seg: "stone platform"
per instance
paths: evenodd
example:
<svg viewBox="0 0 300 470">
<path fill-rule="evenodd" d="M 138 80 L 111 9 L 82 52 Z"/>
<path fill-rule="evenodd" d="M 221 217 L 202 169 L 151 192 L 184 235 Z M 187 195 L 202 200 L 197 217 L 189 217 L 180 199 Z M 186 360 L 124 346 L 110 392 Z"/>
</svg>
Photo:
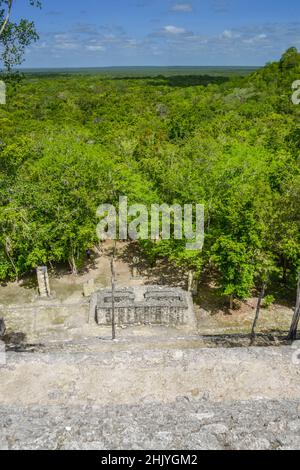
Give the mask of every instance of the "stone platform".
<svg viewBox="0 0 300 470">
<path fill-rule="evenodd" d="M 192 299 L 189 293 L 179 288 L 156 286 L 139 286 L 128 288 L 116 289 L 114 294 L 115 316 L 115 322 L 117 326 L 128 325 L 147 325 L 184 326 L 195 327 L 195 318 Z M 92 294 L 90 301 L 90 322 L 96 322 L 100 326 L 110 325 L 112 321 L 112 293 L 111 289 L 102 289 Z"/>
</svg>

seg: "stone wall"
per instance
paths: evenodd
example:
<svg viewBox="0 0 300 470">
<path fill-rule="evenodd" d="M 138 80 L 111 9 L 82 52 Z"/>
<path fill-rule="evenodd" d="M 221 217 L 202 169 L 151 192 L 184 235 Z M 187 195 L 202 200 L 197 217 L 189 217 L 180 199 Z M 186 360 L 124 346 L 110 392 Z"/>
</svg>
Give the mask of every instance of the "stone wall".
<svg viewBox="0 0 300 470">
<path fill-rule="evenodd" d="M 189 293 L 179 288 L 164 287 L 158 286 L 139 286 L 131 288 L 116 289 L 114 297 L 115 311 L 115 323 L 120 326 L 125 325 L 148 325 L 146 324 L 173 326 L 190 325 L 194 324 L 195 320 L 192 304 L 192 300 Z M 90 308 L 90 321 L 95 322 L 99 325 L 109 325 L 112 321 L 112 291 L 109 289 L 103 289 L 91 295 Z"/>
</svg>

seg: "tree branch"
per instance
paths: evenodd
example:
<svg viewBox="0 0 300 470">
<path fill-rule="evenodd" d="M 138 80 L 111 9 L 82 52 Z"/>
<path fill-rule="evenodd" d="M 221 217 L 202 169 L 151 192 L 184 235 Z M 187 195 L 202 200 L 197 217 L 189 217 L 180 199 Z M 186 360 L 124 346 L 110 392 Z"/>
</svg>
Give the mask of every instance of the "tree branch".
<svg viewBox="0 0 300 470">
<path fill-rule="evenodd" d="M 8 0 L 8 8 L 6 16 L 2 25 L 0 29 L 0 38 L 4 32 L 7 25 L 9 21 L 11 13 L 12 8 L 13 0 Z"/>
</svg>

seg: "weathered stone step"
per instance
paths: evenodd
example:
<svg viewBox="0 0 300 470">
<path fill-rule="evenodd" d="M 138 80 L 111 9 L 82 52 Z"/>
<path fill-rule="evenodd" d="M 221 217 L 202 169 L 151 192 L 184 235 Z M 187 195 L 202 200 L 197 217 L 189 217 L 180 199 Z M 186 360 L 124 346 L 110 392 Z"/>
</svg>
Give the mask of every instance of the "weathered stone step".
<svg viewBox="0 0 300 470">
<path fill-rule="evenodd" d="M 0 403 L 5 404 L 41 405 L 54 404 L 93 404 L 97 405 L 144 402 L 165 402 L 174 400 L 178 397 L 200 398 L 206 396 L 213 400 L 221 401 L 259 398 L 272 399 L 281 398 L 284 390 L 285 397 L 290 399 L 299 398 L 300 382 L 300 366 L 293 361 L 295 350 L 290 347 L 269 348 L 199 349 L 179 349 L 122 351 L 91 353 L 66 353 L 62 352 L 50 354 L 30 353 L 7 353 L 7 364 L 0 369 Z"/>
<path fill-rule="evenodd" d="M 214 403 L 206 400 L 189 400 L 184 397 L 168 403 L 137 403 L 129 405 L 118 404 L 106 406 L 75 405 L 71 404 L 63 406 L 36 406 L 23 408 L 19 406 L 0 406 L 0 449 L 40 449 L 84 449 L 98 450 L 105 449 L 114 450 L 143 449 L 147 450 L 210 449 L 234 449 L 300 449 L 300 400 L 278 400 L 234 401 Z"/>
</svg>

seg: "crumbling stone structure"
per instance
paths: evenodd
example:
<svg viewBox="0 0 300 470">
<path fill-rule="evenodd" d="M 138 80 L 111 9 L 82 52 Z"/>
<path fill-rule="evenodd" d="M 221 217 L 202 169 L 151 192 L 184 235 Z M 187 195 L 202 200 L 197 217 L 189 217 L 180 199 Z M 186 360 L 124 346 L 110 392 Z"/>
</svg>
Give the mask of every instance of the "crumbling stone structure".
<svg viewBox="0 0 300 470">
<path fill-rule="evenodd" d="M 47 267 L 43 266 L 39 267 L 37 267 L 36 272 L 37 274 L 38 286 L 40 297 L 45 298 L 50 297 L 50 289 L 49 278 L 48 274 Z"/>
<path fill-rule="evenodd" d="M 1 79 L 0 81 L 0 105 L 5 105 L 6 103 L 6 85 Z"/>
<path fill-rule="evenodd" d="M 115 312 L 115 323 L 120 326 L 125 325 L 143 325 L 147 324 L 173 326 L 188 325 L 194 324 L 194 314 L 192 304 L 192 300 L 189 293 L 179 288 L 156 286 L 136 286 L 138 287 L 128 288 L 116 289 L 114 298 Z M 91 296 L 90 307 L 90 322 L 96 321 L 97 325 L 110 325 L 112 320 L 112 293 L 111 289 L 103 289 L 98 291 Z"/>
</svg>

